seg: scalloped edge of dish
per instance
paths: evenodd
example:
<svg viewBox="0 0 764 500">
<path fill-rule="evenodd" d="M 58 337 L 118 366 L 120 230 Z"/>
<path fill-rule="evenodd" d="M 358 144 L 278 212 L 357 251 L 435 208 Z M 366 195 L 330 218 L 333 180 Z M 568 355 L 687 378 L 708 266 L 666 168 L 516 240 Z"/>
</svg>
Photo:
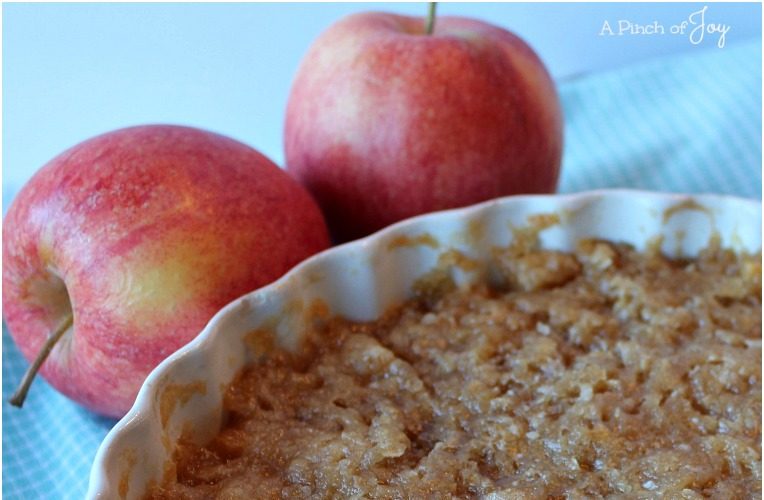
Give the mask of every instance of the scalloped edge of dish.
<svg viewBox="0 0 764 500">
<path fill-rule="evenodd" d="M 455 249 L 475 259 L 485 259 L 493 247 L 510 244 L 513 229 L 525 225 L 530 215 L 556 214 L 560 222 L 540 233 L 542 247 L 568 249 L 579 238 L 596 237 L 628 242 L 642 249 L 660 236 L 659 244 L 666 253 L 692 255 L 705 246 L 713 234 L 720 235 L 723 245 L 742 251 L 756 252 L 761 250 L 761 202 L 723 195 L 696 195 L 627 190 L 601 190 L 573 194 L 508 196 L 468 207 L 419 216 L 393 225 L 367 237 L 326 250 L 302 262 L 277 281 L 234 300 L 218 312 L 195 339 L 162 362 L 146 379 L 131 410 L 113 427 L 99 447 L 91 472 L 87 498 L 135 498 L 144 492 L 151 480 L 159 480 L 156 471 L 162 471 L 180 434 L 194 428 L 200 440 L 211 438 L 221 423 L 220 401 L 226 385 L 253 357 L 241 348 L 245 335 L 265 325 L 276 330 L 282 347 L 295 347 L 306 319 L 305 312 L 315 300 L 324 300 L 331 313 L 357 320 L 371 320 L 390 306 L 405 300 L 415 279 L 431 269 L 445 250 Z"/>
</svg>

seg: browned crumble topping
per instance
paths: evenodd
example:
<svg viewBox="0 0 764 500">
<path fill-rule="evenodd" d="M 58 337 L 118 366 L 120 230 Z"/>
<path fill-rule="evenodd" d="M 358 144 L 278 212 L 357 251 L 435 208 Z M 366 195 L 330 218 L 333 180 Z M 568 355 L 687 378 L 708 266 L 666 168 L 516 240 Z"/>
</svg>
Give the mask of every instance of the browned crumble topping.
<svg viewBox="0 0 764 500">
<path fill-rule="evenodd" d="M 669 260 L 656 253 L 640 254 L 627 246 L 592 240 L 582 242 L 573 253 L 512 248 L 497 255 L 505 286 L 458 289 L 446 286 L 440 297 L 408 303 L 374 323 L 358 324 L 337 319 L 309 335 L 303 356 L 278 353 L 263 363 L 245 370 L 229 388 L 223 403 L 230 417 L 218 436 L 204 448 L 182 443 L 176 453 L 176 478 L 152 489 L 147 498 L 429 498 L 474 497 L 501 499 L 621 497 L 625 498 L 761 498 L 761 256 L 742 256 L 712 247 L 694 260 Z"/>
</svg>

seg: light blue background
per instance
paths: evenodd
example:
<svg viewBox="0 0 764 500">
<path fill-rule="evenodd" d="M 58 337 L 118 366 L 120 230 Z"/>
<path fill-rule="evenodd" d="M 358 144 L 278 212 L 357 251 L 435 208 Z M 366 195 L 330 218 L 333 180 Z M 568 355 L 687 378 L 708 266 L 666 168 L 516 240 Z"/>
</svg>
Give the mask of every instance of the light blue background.
<svg viewBox="0 0 764 500">
<path fill-rule="evenodd" d="M 282 138 L 283 116 L 290 84 L 301 57 L 318 34 L 341 16 L 364 10 L 384 10 L 422 16 L 427 9 L 424 3 L 386 4 L 3 4 L 3 214 L 17 191 L 40 166 L 65 149 L 89 137 L 117 128 L 145 123 L 177 123 L 201 127 L 232 136 L 262 151 L 283 166 Z M 692 45 L 686 36 L 598 36 L 606 19 L 614 28 L 621 18 L 645 24 L 657 21 L 668 29 L 705 5 L 709 5 L 705 21 L 728 24 L 727 47 L 761 35 L 761 6 L 757 4 L 483 4 L 447 3 L 438 5 L 440 15 L 464 15 L 483 19 L 517 32 L 535 48 L 559 82 L 587 72 L 614 68 L 658 55 L 696 51 L 714 46 L 715 40 L 708 38 L 699 45 Z"/>
</svg>

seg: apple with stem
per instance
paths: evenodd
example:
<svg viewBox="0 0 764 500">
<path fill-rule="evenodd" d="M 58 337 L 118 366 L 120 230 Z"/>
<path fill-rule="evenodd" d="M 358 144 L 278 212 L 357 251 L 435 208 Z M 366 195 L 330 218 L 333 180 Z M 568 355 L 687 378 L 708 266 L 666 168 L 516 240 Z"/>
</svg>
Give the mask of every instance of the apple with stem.
<svg viewBox="0 0 764 500">
<path fill-rule="evenodd" d="M 562 126 L 561 109 L 552 79 L 536 54 L 523 40 L 506 30 L 481 21 L 457 17 L 436 17 L 433 3 L 427 19 L 374 12 L 351 15 L 330 27 L 315 41 L 301 63 L 289 96 L 284 133 L 287 168 L 312 192 L 323 209 L 334 237 L 341 240 L 359 237 L 404 218 L 431 211 L 462 206 L 509 194 L 554 192 L 558 180 L 562 148 Z"/>
<path fill-rule="evenodd" d="M 156 125 L 123 129 L 92 138 L 59 155 L 37 172 L 15 198 L 5 219 L 3 230 L 3 313 L 11 334 L 24 356 L 33 362 L 12 402 L 20 407 L 37 369 L 56 389 L 95 412 L 118 418 L 128 411 L 145 377 L 160 361 L 195 337 L 217 310 L 235 298 L 271 282 L 300 261 L 329 246 L 328 233 L 319 209 L 309 194 L 285 172 L 252 148 L 220 135 L 187 127 Z"/>
</svg>

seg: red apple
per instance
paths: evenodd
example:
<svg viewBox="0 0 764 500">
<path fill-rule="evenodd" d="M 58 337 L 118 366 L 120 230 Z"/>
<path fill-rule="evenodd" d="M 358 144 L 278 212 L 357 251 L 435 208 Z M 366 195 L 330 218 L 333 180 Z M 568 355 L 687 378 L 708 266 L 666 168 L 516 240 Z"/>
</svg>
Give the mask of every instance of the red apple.
<svg viewBox="0 0 764 500">
<path fill-rule="evenodd" d="M 64 332 L 40 370 L 43 376 L 59 391 L 98 413 L 119 418 L 129 409 L 144 378 L 160 361 L 196 336 L 216 311 L 236 297 L 271 282 L 300 261 L 329 245 L 327 232 L 320 210 L 306 191 L 285 172 L 252 148 L 223 136 L 196 129 L 174 126 L 145 126 L 124 129 L 98 136 L 69 149 L 44 166 L 19 193 L 9 210 L 3 228 L 3 313 L 14 339 L 27 360 L 36 357 L 51 334 L 61 325 Z"/>
<path fill-rule="evenodd" d="M 286 166 L 314 194 L 327 217 L 331 231 L 341 239 L 357 237 L 404 218 L 429 211 L 462 206 L 504 195 L 555 191 L 558 178 L 562 146 L 561 110 L 552 79 L 533 50 L 513 33 L 481 21 L 452 17 L 437 18 L 433 34 L 427 34 L 424 19 L 381 13 L 354 14 L 332 26 L 315 41 L 299 67 L 288 101 L 285 129 Z"/>
</svg>

